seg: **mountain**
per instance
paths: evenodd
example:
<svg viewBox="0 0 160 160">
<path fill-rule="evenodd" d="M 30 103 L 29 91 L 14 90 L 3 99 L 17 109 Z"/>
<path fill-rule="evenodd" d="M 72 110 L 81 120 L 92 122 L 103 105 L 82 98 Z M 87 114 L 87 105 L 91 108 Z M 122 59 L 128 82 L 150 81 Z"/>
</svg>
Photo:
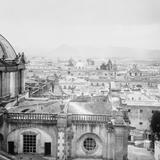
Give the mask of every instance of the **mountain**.
<svg viewBox="0 0 160 160">
<path fill-rule="evenodd" d="M 140 49 L 125 47 L 103 47 L 87 46 L 72 46 L 65 44 L 63 44 L 58 47 L 47 53 L 44 55 L 53 58 L 68 58 L 72 57 L 79 58 L 116 58 L 114 57 L 121 58 L 129 58 L 137 60 L 142 60 L 147 59 L 151 60 L 156 59 L 154 60 L 160 59 L 160 50 L 156 50 Z"/>
<path fill-rule="evenodd" d="M 78 50 L 75 48 L 65 44 L 64 44 L 60 46 L 55 49 L 49 53 L 49 56 L 56 58 L 55 57 L 65 58 L 69 57 L 73 57 L 80 54 Z"/>
</svg>

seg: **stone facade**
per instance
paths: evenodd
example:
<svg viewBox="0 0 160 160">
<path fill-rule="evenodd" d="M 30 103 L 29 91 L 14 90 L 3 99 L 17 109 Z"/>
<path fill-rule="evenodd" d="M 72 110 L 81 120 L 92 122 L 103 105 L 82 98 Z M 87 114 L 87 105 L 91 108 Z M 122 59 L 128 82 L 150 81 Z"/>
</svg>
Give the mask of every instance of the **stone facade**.
<svg viewBox="0 0 160 160">
<path fill-rule="evenodd" d="M 4 120 L 0 127 L 1 143 L 1 149 L 12 154 L 30 153 L 34 153 L 51 157 L 62 160 L 63 159 L 92 159 L 117 160 L 126 160 L 127 158 L 128 126 L 124 123 L 123 118 L 119 114 L 112 118 L 108 115 L 83 115 L 67 114 L 61 113 L 57 115 L 55 114 L 21 113 L 5 113 L 0 117 Z M 33 137 L 29 140 L 25 139 L 25 137 Z M 35 134 L 35 142 L 33 139 Z"/>
<path fill-rule="evenodd" d="M 92 102 L 86 102 L 89 104 L 73 103 L 74 104 L 70 110 L 74 112 L 68 112 L 68 110 L 61 105 L 61 113 L 57 112 L 53 105 L 52 108 L 56 111 L 53 113 L 43 112 L 42 109 L 48 106 L 41 106 L 41 112 L 31 110 L 35 113 L 30 112 L 26 112 L 27 107 L 30 109 L 34 106 L 22 106 L 23 110 L 18 110 L 20 103 L 18 99 L 24 91 L 24 77 L 25 61 L 24 54 L 17 55 L 12 47 L 4 37 L 0 36 L 0 101 L 2 106 L 10 103 L 10 107 L 5 110 L 5 108 L 1 106 L 0 115 L 0 149 L 13 155 L 26 154 L 36 154 L 44 156 L 49 159 L 66 160 L 87 159 L 116 160 L 127 160 L 127 155 L 128 125 L 125 121 L 121 111 L 118 111 L 112 115 L 111 107 L 111 103 L 109 103 L 109 98 L 100 105 L 101 100 L 97 101 L 94 107 Z M 56 90 L 55 86 L 50 89 L 54 91 Z M 18 102 L 13 105 L 14 101 Z M 90 112 L 86 111 L 90 108 Z M 75 111 L 79 112 L 77 115 Z M 12 99 L 11 103 L 8 102 Z M 109 61 L 109 67 L 111 64 Z M 93 111 L 96 111 L 95 115 Z"/>
</svg>

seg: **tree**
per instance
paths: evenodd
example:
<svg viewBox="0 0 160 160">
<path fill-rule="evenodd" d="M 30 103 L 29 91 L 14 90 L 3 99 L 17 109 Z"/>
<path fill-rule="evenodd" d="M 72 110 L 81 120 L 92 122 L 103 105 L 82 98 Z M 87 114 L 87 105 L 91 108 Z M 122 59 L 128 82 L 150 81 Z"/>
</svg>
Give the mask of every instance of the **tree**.
<svg viewBox="0 0 160 160">
<path fill-rule="evenodd" d="M 158 140 L 160 140 L 160 111 L 155 111 L 152 116 L 151 121 L 151 125 L 150 126 L 152 131 Z"/>
<path fill-rule="evenodd" d="M 151 118 L 151 122 L 150 126 L 151 130 L 151 148 L 154 149 L 154 144 L 155 140 L 160 140 L 160 111 L 155 111 L 152 116 Z"/>
</svg>

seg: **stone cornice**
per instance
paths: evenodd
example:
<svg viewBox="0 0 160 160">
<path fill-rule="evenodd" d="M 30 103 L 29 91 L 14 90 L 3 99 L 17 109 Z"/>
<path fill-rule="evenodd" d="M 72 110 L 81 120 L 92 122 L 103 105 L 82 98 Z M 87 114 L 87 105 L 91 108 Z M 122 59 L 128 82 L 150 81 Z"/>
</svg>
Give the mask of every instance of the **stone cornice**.
<svg viewBox="0 0 160 160">
<path fill-rule="evenodd" d="M 0 64 L 0 71 L 5 72 L 12 72 L 17 71 L 21 69 L 25 70 L 23 69 L 25 69 L 25 64 L 17 64 L 19 65 L 15 64 L 10 65 L 6 64 L 5 66 Z"/>
</svg>

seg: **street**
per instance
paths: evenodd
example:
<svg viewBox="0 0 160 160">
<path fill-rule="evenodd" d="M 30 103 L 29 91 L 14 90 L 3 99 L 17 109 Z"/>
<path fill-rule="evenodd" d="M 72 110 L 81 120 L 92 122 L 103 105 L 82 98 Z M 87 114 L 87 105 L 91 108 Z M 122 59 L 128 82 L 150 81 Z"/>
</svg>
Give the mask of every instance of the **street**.
<svg viewBox="0 0 160 160">
<path fill-rule="evenodd" d="M 128 160 L 154 160 L 154 158 L 150 151 L 146 151 L 148 150 L 144 148 L 140 148 L 130 145 L 128 147 Z"/>
</svg>

